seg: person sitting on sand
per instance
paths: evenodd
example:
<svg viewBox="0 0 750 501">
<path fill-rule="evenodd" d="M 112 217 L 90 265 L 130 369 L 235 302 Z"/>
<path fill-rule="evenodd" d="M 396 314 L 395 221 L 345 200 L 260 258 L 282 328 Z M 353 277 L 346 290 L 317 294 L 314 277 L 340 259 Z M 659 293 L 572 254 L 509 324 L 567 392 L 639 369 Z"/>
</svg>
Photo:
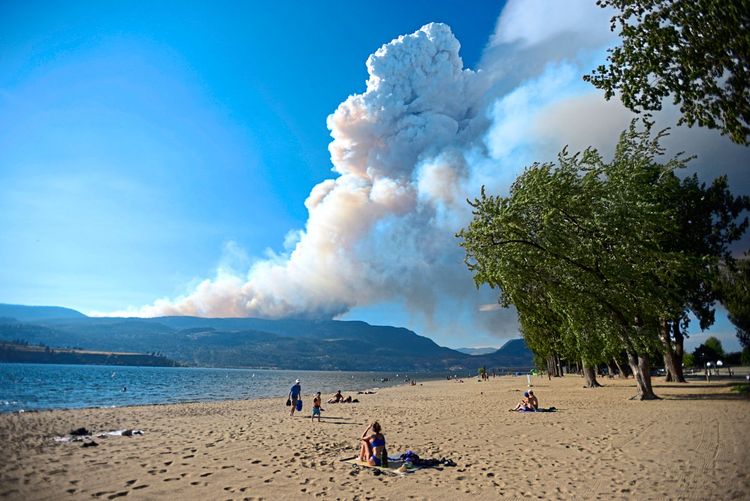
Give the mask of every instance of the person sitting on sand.
<svg viewBox="0 0 750 501">
<path fill-rule="evenodd" d="M 361 441 L 359 459 L 366 462 L 371 466 L 381 466 L 382 462 L 382 458 L 385 454 L 385 438 L 381 431 L 381 427 L 379 423 L 375 421 L 365 429 L 360 440 Z M 367 436 L 370 431 L 374 432 Z"/>
<path fill-rule="evenodd" d="M 512 411 L 534 411 L 536 410 L 532 404 L 531 404 L 529 392 L 524 392 L 524 397 L 515 408 L 509 410 Z M 536 400 L 536 397 L 533 398 Z M 538 406 L 538 401 L 537 404 Z"/>
<path fill-rule="evenodd" d="M 528 402 L 532 409 L 536 411 L 539 407 L 539 403 L 537 398 L 534 394 L 532 390 L 528 390 Z"/>
<path fill-rule="evenodd" d="M 339 389 L 336 393 L 332 398 L 328 400 L 328 403 L 337 403 L 342 402 L 344 398 L 340 390 Z"/>
</svg>

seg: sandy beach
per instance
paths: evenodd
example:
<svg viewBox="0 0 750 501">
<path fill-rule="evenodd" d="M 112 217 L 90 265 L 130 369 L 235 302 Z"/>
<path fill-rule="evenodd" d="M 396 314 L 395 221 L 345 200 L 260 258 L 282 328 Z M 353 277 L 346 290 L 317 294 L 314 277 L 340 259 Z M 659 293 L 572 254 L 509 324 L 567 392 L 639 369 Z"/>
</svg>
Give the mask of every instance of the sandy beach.
<svg viewBox="0 0 750 501">
<path fill-rule="evenodd" d="M 282 399 L 0 414 L 0 498 L 19 500 L 100 499 L 304 499 L 308 498 L 337 499 L 656 499 L 750 499 L 750 401 L 731 392 L 726 381 L 673 384 L 655 378 L 655 390 L 662 400 L 647 402 L 628 401 L 635 392 L 633 380 L 603 379 L 604 388 L 583 390 L 579 376 L 555 379 L 534 377 L 533 384 L 542 406 L 556 406 L 558 412 L 525 414 L 508 411 L 520 398 L 527 385 L 524 377 L 502 377 L 483 382 L 468 378 L 465 382 L 438 381 L 381 390 L 374 394 L 358 395 L 359 404 L 324 404 L 323 423 L 309 421 L 310 388 L 304 388 L 307 404 L 301 415 L 290 417 Z M 362 468 L 340 461 L 356 454 L 360 433 L 373 418 L 381 422 L 391 455 L 411 449 L 424 458 L 450 458 L 457 466 L 425 469 L 402 475 Z M 143 429 L 143 436 L 94 438 L 97 447 L 83 447 L 81 442 L 59 443 L 53 438 L 81 427 L 97 432 L 124 429 Z"/>
</svg>

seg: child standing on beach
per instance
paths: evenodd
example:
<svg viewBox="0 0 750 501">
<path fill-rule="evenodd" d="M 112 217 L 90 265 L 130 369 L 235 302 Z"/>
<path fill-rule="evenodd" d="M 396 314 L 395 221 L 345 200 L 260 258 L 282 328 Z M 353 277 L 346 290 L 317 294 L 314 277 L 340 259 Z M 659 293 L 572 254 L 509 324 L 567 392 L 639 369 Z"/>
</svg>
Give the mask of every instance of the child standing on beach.
<svg viewBox="0 0 750 501">
<path fill-rule="evenodd" d="M 311 423 L 317 414 L 318 422 L 322 421 L 321 420 L 321 410 L 322 412 L 321 404 L 321 392 L 317 392 L 314 398 L 313 403 L 311 419 Z"/>
</svg>

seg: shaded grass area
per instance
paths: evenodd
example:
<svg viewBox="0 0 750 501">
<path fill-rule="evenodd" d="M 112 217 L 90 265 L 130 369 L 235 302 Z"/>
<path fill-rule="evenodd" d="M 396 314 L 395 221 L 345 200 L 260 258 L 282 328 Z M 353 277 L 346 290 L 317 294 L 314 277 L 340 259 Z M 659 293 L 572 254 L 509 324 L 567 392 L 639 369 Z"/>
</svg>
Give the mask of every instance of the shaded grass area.
<svg viewBox="0 0 750 501">
<path fill-rule="evenodd" d="M 740 384 L 735 384 L 731 385 L 731 391 L 747 397 L 750 397 L 750 384 L 746 383 L 738 383 Z"/>
</svg>

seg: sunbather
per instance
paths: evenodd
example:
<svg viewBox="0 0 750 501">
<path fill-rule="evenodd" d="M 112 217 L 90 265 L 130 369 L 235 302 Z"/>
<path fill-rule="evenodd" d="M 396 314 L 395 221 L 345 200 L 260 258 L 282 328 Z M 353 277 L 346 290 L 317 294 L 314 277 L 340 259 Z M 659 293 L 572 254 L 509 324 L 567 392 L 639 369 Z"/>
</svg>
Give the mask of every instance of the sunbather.
<svg viewBox="0 0 750 501">
<path fill-rule="evenodd" d="M 342 396 L 341 390 L 338 390 L 334 396 L 330 400 L 329 398 L 328 403 L 338 403 L 343 401 L 344 399 L 343 394 Z"/>
<path fill-rule="evenodd" d="M 528 402 L 533 409 L 534 410 L 538 410 L 539 406 L 539 403 L 537 398 L 534 394 L 532 390 L 528 390 Z"/>
<path fill-rule="evenodd" d="M 525 392 L 523 398 L 516 407 L 509 411 L 535 411 L 536 409 L 531 402 L 530 396 L 530 392 Z M 537 404 L 538 407 L 538 402 L 534 396 L 534 400 Z"/>
<path fill-rule="evenodd" d="M 366 462 L 372 466 L 382 466 L 382 459 L 385 455 L 385 438 L 381 431 L 381 427 L 379 423 L 375 421 L 365 429 L 360 440 L 360 450 L 359 459 Z M 371 430 L 372 434 L 368 435 Z"/>
</svg>

